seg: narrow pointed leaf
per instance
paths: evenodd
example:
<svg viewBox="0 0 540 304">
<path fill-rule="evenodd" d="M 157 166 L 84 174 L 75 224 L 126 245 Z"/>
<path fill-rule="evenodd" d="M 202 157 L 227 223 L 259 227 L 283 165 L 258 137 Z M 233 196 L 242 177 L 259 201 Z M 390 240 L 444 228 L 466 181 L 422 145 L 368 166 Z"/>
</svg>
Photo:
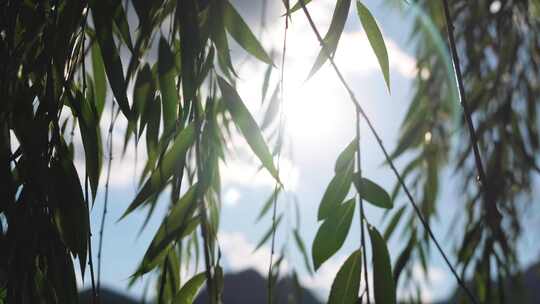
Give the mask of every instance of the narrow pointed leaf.
<svg viewBox="0 0 540 304">
<path fill-rule="evenodd" d="M 299 250 L 302 255 L 306 269 L 310 275 L 313 275 L 313 271 L 310 263 L 305 245 L 297 229 L 293 229 L 293 234 L 295 241 L 295 242 Z"/>
<path fill-rule="evenodd" d="M 340 205 L 338 209 L 334 209 L 332 214 L 327 218 L 319 228 L 315 237 L 312 247 L 312 257 L 315 271 L 328 259 L 340 249 L 344 242 L 348 234 L 354 213 L 355 205 L 355 199 L 351 199 Z"/>
<path fill-rule="evenodd" d="M 269 240 L 275 228 L 276 231 L 281 221 L 282 217 L 283 214 L 280 214 L 277 218 L 274 225 L 271 225 L 267 232 L 264 235 L 259 242 L 254 250 L 254 252 L 256 251 Z"/>
<path fill-rule="evenodd" d="M 309 3 L 313 0 L 298 0 L 296 4 L 290 9 L 289 14 L 294 12 L 300 9 L 302 9 L 302 2 L 299 1 L 303 1 L 304 5 L 310 4 Z"/>
<path fill-rule="evenodd" d="M 102 57 L 101 52 L 97 43 L 93 43 L 91 55 L 92 59 L 92 64 L 94 84 L 94 96 L 98 117 L 101 117 L 104 108 L 106 96 L 107 89 L 106 84 L 105 73 L 105 69 Z"/>
<path fill-rule="evenodd" d="M 274 65 L 270 56 L 266 52 L 256 37 L 242 18 L 229 1 L 225 0 L 224 3 L 224 20 L 225 26 L 230 35 L 237 41 L 239 45 L 243 47 L 245 50 L 258 59 L 268 64 Z"/>
<path fill-rule="evenodd" d="M 159 83 L 163 108 L 163 115 L 165 132 L 173 129 L 175 125 L 177 117 L 178 98 L 175 80 L 176 74 L 174 58 L 169 46 L 165 38 L 161 37 L 159 44 L 158 73 Z"/>
<path fill-rule="evenodd" d="M 324 45 L 320 51 L 312 68 L 309 74 L 308 78 L 314 75 L 322 66 L 328 59 L 328 56 L 333 57 L 338 45 L 339 40 L 344 28 L 347 18 L 351 2 L 351 0 L 338 0 L 333 14 L 331 22 L 330 27 L 323 40 L 324 41 Z"/>
<path fill-rule="evenodd" d="M 349 304 L 356 303 L 358 297 L 361 275 L 361 252 L 359 248 L 349 256 L 340 268 L 333 281 L 329 295 L 328 304 Z"/>
<path fill-rule="evenodd" d="M 372 247 L 373 257 L 373 274 L 374 292 L 375 302 L 378 304 L 396 304 L 396 295 L 395 286 L 392 273 L 389 254 L 384 240 L 379 233 L 374 227 L 371 226 L 368 228 Z"/>
<path fill-rule="evenodd" d="M 262 129 L 266 129 L 276 118 L 278 115 L 280 107 L 280 100 L 278 95 L 279 91 L 279 85 L 276 85 L 276 87 L 272 95 L 264 116 L 263 119 L 261 126 Z"/>
<path fill-rule="evenodd" d="M 193 124 L 191 124 L 181 131 L 176 137 L 170 149 L 166 152 L 157 168 L 153 171 L 151 175 L 121 218 L 122 218 L 138 207 L 154 193 L 155 193 L 162 189 L 176 168 L 185 158 L 187 151 L 193 144 L 195 137 L 195 132 Z"/>
<path fill-rule="evenodd" d="M 261 104 L 263 104 L 266 97 L 267 92 L 269 84 L 271 74 L 273 67 L 272 65 L 268 65 L 266 70 L 265 73 L 262 86 L 261 100 Z"/>
<path fill-rule="evenodd" d="M 373 50 L 374 51 L 382 71 L 388 89 L 390 92 L 389 60 L 387 50 L 385 44 L 382 34 L 374 18 L 368 9 L 361 1 L 357 0 L 357 12 L 363 27 Z"/>
<path fill-rule="evenodd" d="M 127 93 L 127 86 L 123 72 L 122 64 L 113 36 L 112 25 L 114 8 L 114 4 L 107 1 L 91 1 L 92 15 L 94 19 L 97 40 L 99 44 L 108 80 L 116 100 L 120 108 L 128 120 L 132 120 L 132 115 L 126 93 Z"/>
<path fill-rule="evenodd" d="M 202 286 L 206 279 L 206 274 L 203 272 L 194 276 L 189 280 L 185 283 L 175 296 L 175 297 L 172 303 L 175 304 L 192 304 L 195 297 Z"/>
<path fill-rule="evenodd" d="M 356 138 L 349 143 L 349 144 L 340 154 L 337 159 L 335 164 L 335 168 L 334 170 L 336 174 L 339 172 L 343 171 L 350 167 L 352 162 L 354 162 L 354 159 L 355 153 L 357 149 L 357 145 Z"/>
<path fill-rule="evenodd" d="M 257 223 L 270 209 L 270 207 L 272 207 L 275 200 L 277 203 L 277 199 L 280 193 L 282 188 L 280 187 L 278 187 L 268 198 L 262 208 L 256 220 Z"/>
<path fill-rule="evenodd" d="M 223 78 L 219 77 L 218 82 L 226 107 L 231 115 L 236 125 L 243 135 L 248 144 L 264 166 L 279 183 L 279 178 L 277 170 L 273 162 L 272 156 L 258 126 L 238 94 L 235 89 L 226 82 Z"/>
<path fill-rule="evenodd" d="M 339 205 L 345 198 L 349 192 L 351 185 L 353 177 L 353 171 L 354 167 L 351 163 L 349 167 L 342 171 L 337 172 L 336 174 L 330 182 L 324 194 L 318 209 L 318 221 L 322 220 L 328 217 Z"/>
<path fill-rule="evenodd" d="M 393 208 L 393 203 L 391 199 L 389 194 L 381 187 L 372 181 L 366 178 L 360 178 L 360 176 L 357 172 L 354 177 L 354 183 L 357 190 L 360 195 L 361 192 L 362 198 L 376 206 L 387 209 Z"/>
</svg>

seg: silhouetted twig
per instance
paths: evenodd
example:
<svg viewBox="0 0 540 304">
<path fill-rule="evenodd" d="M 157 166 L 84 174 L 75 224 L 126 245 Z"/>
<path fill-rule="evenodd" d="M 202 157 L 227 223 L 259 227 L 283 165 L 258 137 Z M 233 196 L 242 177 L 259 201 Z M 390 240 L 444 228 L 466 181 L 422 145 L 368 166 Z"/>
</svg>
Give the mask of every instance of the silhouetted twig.
<svg viewBox="0 0 540 304">
<path fill-rule="evenodd" d="M 375 129 L 372 123 L 355 96 L 354 93 L 344 78 L 344 77 L 330 54 L 328 54 L 325 43 L 315 25 L 305 5 L 304 0 L 300 0 L 300 3 L 304 12 L 313 31 L 322 47 L 322 49 L 329 60 L 340 81 L 347 91 L 358 113 L 360 113 L 368 125 L 371 132 L 374 136 L 390 167 L 404 191 L 414 209 L 424 228 L 428 233 L 433 242 L 436 246 L 439 252 L 461 288 L 465 290 L 471 301 L 471 302 L 476 304 L 477 302 L 471 292 L 457 273 L 455 269 L 450 262 L 447 256 L 437 240 L 428 223 L 422 214 L 404 181 L 394 164 L 387 151 L 378 133 Z"/>
</svg>

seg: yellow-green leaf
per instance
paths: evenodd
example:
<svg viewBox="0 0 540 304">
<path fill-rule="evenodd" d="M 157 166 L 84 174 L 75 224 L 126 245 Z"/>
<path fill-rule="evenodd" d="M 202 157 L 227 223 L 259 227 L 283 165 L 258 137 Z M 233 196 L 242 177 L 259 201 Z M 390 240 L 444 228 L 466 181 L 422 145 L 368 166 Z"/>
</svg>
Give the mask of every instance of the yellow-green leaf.
<svg viewBox="0 0 540 304">
<path fill-rule="evenodd" d="M 236 90 L 222 78 L 218 76 L 218 83 L 227 109 L 231 115 L 234 122 L 245 138 L 248 144 L 264 166 L 279 183 L 279 178 L 277 170 L 273 162 L 272 156 L 259 127 L 244 104 Z"/>
<path fill-rule="evenodd" d="M 376 206 L 387 209 L 393 208 L 393 203 L 391 199 L 389 194 L 381 187 L 372 181 L 366 178 L 360 178 L 360 176 L 357 172 L 354 177 L 354 183 L 357 190 L 359 194 L 361 194 L 362 198 Z"/>
<path fill-rule="evenodd" d="M 369 233 L 372 247 L 373 257 L 373 274 L 374 292 L 375 302 L 378 304 L 396 304 L 396 295 L 395 286 L 392 273 L 389 254 L 384 240 L 379 233 L 373 226 L 369 226 Z"/>
<path fill-rule="evenodd" d="M 336 275 L 332 284 L 330 293 L 329 295 L 328 304 L 351 304 L 357 302 L 360 284 L 361 274 L 361 252 L 359 248 L 349 256 L 341 267 Z"/>
<path fill-rule="evenodd" d="M 383 37 L 381 32 L 374 18 L 368 9 L 361 1 L 357 1 L 357 12 L 363 27 L 364 27 L 367 37 L 375 54 L 377 58 L 383 74 L 388 89 L 390 92 L 389 61 L 387 51 Z"/>
<path fill-rule="evenodd" d="M 243 47 L 245 50 L 258 59 L 266 63 L 273 65 L 272 59 L 270 57 L 266 52 L 256 37 L 242 18 L 229 1 L 224 0 L 224 20 L 225 26 L 230 35 L 237 41 L 239 45 Z"/>
<path fill-rule="evenodd" d="M 315 237 L 312 247 L 312 257 L 314 265 L 314 269 L 317 270 L 322 264 L 339 250 L 343 244 L 348 234 L 354 213 L 355 205 L 355 199 L 351 199 L 340 205 L 337 209 L 334 209 L 332 214 L 327 218 L 319 228 Z"/>
</svg>

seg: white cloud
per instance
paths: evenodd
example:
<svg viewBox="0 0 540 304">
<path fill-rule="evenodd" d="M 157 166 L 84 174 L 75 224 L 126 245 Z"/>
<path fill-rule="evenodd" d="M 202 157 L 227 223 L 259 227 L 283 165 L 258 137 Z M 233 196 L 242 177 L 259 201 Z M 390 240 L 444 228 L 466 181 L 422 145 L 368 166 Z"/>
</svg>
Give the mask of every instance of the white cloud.
<svg viewBox="0 0 540 304">
<path fill-rule="evenodd" d="M 224 257 L 230 270 L 234 272 L 242 271 L 248 269 L 253 269 L 260 273 L 263 277 L 267 276 L 270 257 L 270 248 L 265 245 L 262 246 L 255 252 L 255 245 L 250 242 L 243 234 L 236 232 L 230 233 L 224 232 L 220 232 L 218 237 L 220 246 Z M 281 265 L 281 271 L 286 272 L 289 267 L 287 261 L 283 261 Z M 277 258 L 276 254 L 273 258 Z"/>
</svg>

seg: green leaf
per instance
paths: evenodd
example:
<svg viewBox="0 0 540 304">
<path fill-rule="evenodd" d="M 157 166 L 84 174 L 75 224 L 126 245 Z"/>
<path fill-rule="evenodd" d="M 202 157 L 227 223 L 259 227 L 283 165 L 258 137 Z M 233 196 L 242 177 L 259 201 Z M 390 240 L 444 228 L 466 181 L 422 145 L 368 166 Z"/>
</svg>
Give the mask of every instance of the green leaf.
<svg viewBox="0 0 540 304">
<path fill-rule="evenodd" d="M 344 29 L 348 14 L 351 2 L 351 0 L 338 0 L 334 11 L 329 29 L 324 38 L 324 45 L 319 53 L 315 62 L 309 74 L 308 78 L 314 75 L 322 66 L 328 59 L 329 56 L 333 57 L 336 50 L 341 35 Z"/>
<path fill-rule="evenodd" d="M 157 168 L 153 171 L 151 175 L 128 208 L 122 216 L 121 219 L 138 207 L 153 194 L 156 193 L 162 189 L 176 168 L 184 161 L 187 151 L 193 144 L 195 137 L 195 129 L 193 123 L 192 123 L 176 135 L 173 143 L 170 149 L 166 152 Z"/>
<path fill-rule="evenodd" d="M 360 284 L 362 264 L 361 263 L 361 252 L 359 248 L 349 256 L 339 270 L 334 279 L 329 296 L 328 304 L 351 304 L 357 302 Z"/>
<path fill-rule="evenodd" d="M 279 85 L 276 85 L 276 87 L 272 95 L 264 116 L 263 119 L 261 126 L 262 129 L 266 129 L 276 118 L 279 112 L 280 106 L 280 99 L 278 95 L 279 91 Z"/>
<path fill-rule="evenodd" d="M 261 239 L 254 250 L 254 252 L 256 251 L 269 240 L 275 228 L 276 231 L 281 221 L 283 214 L 280 214 L 277 218 L 274 225 L 271 224 L 270 228 L 267 231 Z"/>
<path fill-rule="evenodd" d="M 395 214 L 391 219 L 384 233 L 384 237 L 385 241 L 388 241 L 391 236 L 393 232 L 397 226 L 402 215 L 405 210 L 405 206 L 402 206 Z"/>
<path fill-rule="evenodd" d="M 114 8 L 114 4 L 107 1 L 91 1 L 92 15 L 94 19 L 97 40 L 99 44 L 108 80 L 116 100 L 120 108 L 128 120 L 132 120 L 132 115 L 126 93 L 127 93 L 127 84 L 123 72 L 122 64 L 113 36 L 112 26 Z"/>
<path fill-rule="evenodd" d="M 154 100 L 155 89 L 153 77 L 150 66 L 147 64 L 145 64 L 142 69 L 138 72 L 133 93 L 133 107 L 136 115 L 141 117 L 140 121 L 139 136 L 142 132 L 147 122 L 148 116 L 146 113 L 147 109 Z"/>
<path fill-rule="evenodd" d="M 362 198 L 376 206 L 387 209 L 393 208 L 393 203 L 388 193 L 381 187 L 372 181 L 366 178 L 360 178 L 360 174 L 356 173 L 354 177 L 354 183 L 357 190 L 359 194 L 361 194 Z"/>
<path fill-rule="evenodd" d="M 337 172 L 336 174 L 330 182 L 324 194 L 318 209 L 318 221 L 322 220 L 328 217 L 339 205 L 345 198 L 349 192 L 351 185 L 353 177 L 353 173 L 354 167 L 352 162 L 347 169 Z"/>
<path fill-rule="evenodd" d="M 389 63 L 387 51 L 383 37 L 381 32 L 374 18 L 368 9 L 361 1 L 357 0 L 357 12 L 363 27 L 364 27 L 367 36 L 373 50 L 377 58 L 383 74 L 388 89 L 390 93 Z"/>
<path fill-rule="evenodd" d="M 333 209 L 334 212 L 328 216 L 328 217 L 319 228 L 312 245 L 312 257 L 315 271 L 329 258 L 339 250 L 343 244 L 348 234 L 354 213 L 355 205 L 355 199 L 351 199 L 340 205 L 337 209 Z"/>
<path fill-rule="evenodd" d="M 267 92 L 270 78 L 273 67 L 272 65 L 268 65 L 264 75 L 264 78 L 262 86 L 261 100 L 261 104 L 263 104 L 266 97 Z"/>
<path fill-rule="evenodd" d="M 268 64 L 274 65 L 270 57 L 263 48 L 256 37 L 242 18 L 229 1 L 225 0 L 224 3 L 224 12 L 223 10 L 225 27 L 229 33 L 245 50 L 258 59 Z"/>
<path fill-rule="evenodd" d="M 336 174 L 339 172 L 343 171 L 350 167 L 352 162 L 354 165 L 354 159 L 355 153 L 357 149 L 357 141 L 355 137 L 349 144 L 340 154 L 337 159 L 335 164 L 335 168 L 334 170 Z"/>
<path fill-rule="evenodd" d="M 156 96 L 146 107 L 145 114 L 145 121 L 147 121 L 146 140 L 147 150 L 149 161 L 153 162 L 157 156 L 158 141 L 159 129 L 161 121 L 161 106 L 160 97 Z"/>
<path fill-rule="evenodd" d="M 257 223 L 270 209 L 273 205 L 273 202 L 276 200 L 277 203 L 277 199 L 282 189 L 281 187 L 277 187 L 273 193 L 269 196 L 259 214 L 256 220 Z"/>
<path fill-rule="evenodd" d="M 193 301 L 198 291 L 206 280 L 206 275 L 203 271 L 193 277 L 185 283 L 182 287 L 178 292 L 173 300 L 173 304 L 189 304 L 193 303 Z"/>
<path fill-rule="evenodd" d="M 396 295 L 395 286 L 392 273 L 389 254 L 384 240 L 379 233 L 373 226 L 369 226 L 369 233 L 372 247 L 373 265 L 373 272 L 374 292 L 375 302 L 378 304 L 396 304 Z"/>
<path fill-rule="evenodd" d="M 238 128 L 242 133 L 248 144 L 264 166 L 277 181 L 280 182 L 277 170 L 273 162 L 272 156 L 268 147 L 265 142 L 260 130 L 258 126 L 238 94 L 235 89 L 231 86 L 222 78 L 218 76 L 218 83 L 227 108 Z"/>
<path fill-rule="evenodd" d="M 298 0 L 298 2 L 290 9 L 289 14 L 290 14 L 300 9 L 302 9 L 302 2 L 299 1 L 303 1 L 304 5 L 310 4 L 309 3 L 313 0 Z"/>
<path fill-rule="evenodd" d="M 54 219 L 61 237 L 63 241 L 73 254 L 79 256 L 81 260 L 86 259 L 87 248 L 87 244 L 89 233 L 89 222 L 88 209 L 85 202 L 80 181 L 72 161 L 66 159 L 61 160 L 54 160 L 51 166 L 51 176 L 54 180 L 57 208 L 54 208 Z"/>
<path fill-rule="evenodd" d="M 410 256 L 414 247 L 416 243 L 416 239 L 415 234 L 413 234 L 408 243 L 406 247 L 401 253 L 398 258 L 395 264 L 394 269 L 393 279 L 395 283 L 395 285 L 397 285 L 400 275 L 405 267 L 410 258 Z"/>
<path fill-rule="evenodd" d="M 199 223 L 198 217 L 192 217 L 195 210 L 197 188 L 197 184 L 195 184 L 175 203 L 170 212 L 165 218 L 161 224 L 144 256 L 143 261 L 137 273 L 141 274 L 150 271 L 157 263 L 161 257 L 164 257 L 164 250 L 175 240 L 180 239 L 189 234 L 196 228 Z"/>
<path fill-rule="evenodd" d="M 94 95 L 95 101 L 98 117 L 101 117 L 104 108 L 107 90 L 105 77 L 105 69 L 102 57 L 101 52 L 97 43 L 93 43 L 92 46 L 92 53 L 91 51 L 94 83 Z"/>
<path fill-rule="evenodd" d="M 129 50 L 133 52 L 133 44 L 131 38 L 129 29 L 129 25 L 125 11 L 121 1 L 115 1 L 117 2 L 116 9 L 114 15 L 114 23 L 120 34 L 120 36 L 129 49 Z"/>
<path fill-rule="evenodd" d="M 294 229 L 293 232 L 294 239 L 297 246 L 303 257 L 304 262 L 306 269 L 310 275 L 313 275 L 313 271 L 308 257 L 307 251 L 305 247 L 304 243 L 299 233 L 298 229 Z"/>
<path fill-rule="evenodd" d="M 159 83 L 163 106 L 164 131 L 165 133 L 173 129 L 176 123 L 178 107 L 178 98 L 175 80 L 176 76 L 174 57 L 165 38 L 161 37 L 159 44 L 158 71 L 158 75 Z"/>
</svg>

